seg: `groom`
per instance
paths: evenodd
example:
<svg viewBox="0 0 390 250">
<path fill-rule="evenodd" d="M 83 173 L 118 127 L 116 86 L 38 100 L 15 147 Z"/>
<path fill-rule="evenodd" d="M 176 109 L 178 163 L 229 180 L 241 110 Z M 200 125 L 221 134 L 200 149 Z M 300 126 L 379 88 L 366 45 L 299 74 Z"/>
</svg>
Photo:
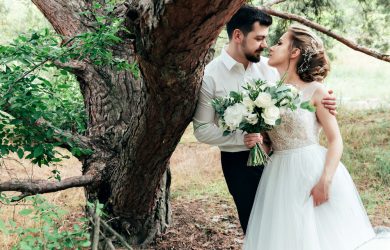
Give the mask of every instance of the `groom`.
<svg viewBox="0 0 390 250">
<path fill-rule="evenodd" d="M 221 51 L 221 55 L 214 59 L 206 66 L 196 111 L 193 118 L 194 134 L 198 141 L 219 147 L 221 151 L 221 161 L 223 173 L 230 193 L 233 197 L 238 213 L 241 226 L 245 234 L 258 185 L 263 171 L 263 167 L 246 167 L 249 151 L 256 143 L 262 143 L 264 138 L 259 134 L 243 134 L 241 130 L 227 136 L 223 136 L 222 132 L 216 124 L 218 119 L 211 103 L 212 99 L 219 96 L 226 96 L 232 91 L 239 91 L 243 84 L 253 79 L 263 79 L 273 83 L 279 79 L 279 75 L 276 70 L 268 65 L 268 59 L 261 56 L 261 52 L 268 47 L 266 40 L 268 35 L 269 27 L 272 23 L 272 17 L 249 5 L 243 5 L 227 24 L 227 31 L 229 39 L 229 45 Z M 335 98 L 330 97 L 323 100 L 323 104 L 329 109 L 331 113 L 336 114 Z"/>
</svg>

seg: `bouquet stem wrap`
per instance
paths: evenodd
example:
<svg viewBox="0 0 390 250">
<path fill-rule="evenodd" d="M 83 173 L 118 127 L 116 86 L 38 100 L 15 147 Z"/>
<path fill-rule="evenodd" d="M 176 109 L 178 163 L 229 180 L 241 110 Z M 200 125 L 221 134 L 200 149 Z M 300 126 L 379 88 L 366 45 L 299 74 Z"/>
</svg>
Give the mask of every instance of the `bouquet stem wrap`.
<svg viewBox="0 0 390 250">
<path fill-rule="evenodd" d="M 251 166 L 256 167 L 264 165 L 270 160 L 270 157 L 265 153 L 263 149 L 259 143 L 255 143 L 257 144 L 252 148 L 251 147 L 249 157 L 247 162 L 247 166 Z"/>
</svg>

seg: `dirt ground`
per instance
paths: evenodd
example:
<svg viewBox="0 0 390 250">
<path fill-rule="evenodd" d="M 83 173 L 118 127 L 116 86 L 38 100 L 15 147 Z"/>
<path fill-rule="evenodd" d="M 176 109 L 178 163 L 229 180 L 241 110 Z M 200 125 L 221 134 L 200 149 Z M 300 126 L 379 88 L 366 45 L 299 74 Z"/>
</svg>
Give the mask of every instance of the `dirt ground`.
<svg viewBox="0 0 390 250">
<path fill-rule="evenodd" d="M 214 249 L 240 249 L 243 241 L 243 235 L 237 218 L 235 209 L 230 202 L 222 199 L 214 198 L 209 199 L 187 200 L 175 200 L 172 202 L 173 214 L 173 222 L 171 227 L 152 244 L 151 249 L 171 250 L 176 249 L 191 249 L 195 250 Z"/>
</svg>

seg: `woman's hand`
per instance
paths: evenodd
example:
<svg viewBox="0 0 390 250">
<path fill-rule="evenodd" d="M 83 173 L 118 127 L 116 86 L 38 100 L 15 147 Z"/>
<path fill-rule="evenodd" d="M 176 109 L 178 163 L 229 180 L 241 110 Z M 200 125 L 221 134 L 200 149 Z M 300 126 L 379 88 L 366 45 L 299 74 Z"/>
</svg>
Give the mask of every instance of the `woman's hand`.
<svg viewBox="0 0 390 250">
<path fill-rule="evenodd" d="M 250 149 L 254 147 L 256 144 L 257 143 L 263 144 L 263 138 L 261 134 L 259 133 L 251 133 L 249 134 L 245 134 L 244 137 L 244 143 L 246 147 Z"/>
<path fill-rule="evenodd" d="M 311 191 L 311 196 L 312 194 L 314 206 L 319 206 L 325 202 L 328 201 L 329 197 L 329 193 L 330 181 L 325 180 L 325 178 L 321 178 L 319 182 L 315 185 Z"/>
</svg>

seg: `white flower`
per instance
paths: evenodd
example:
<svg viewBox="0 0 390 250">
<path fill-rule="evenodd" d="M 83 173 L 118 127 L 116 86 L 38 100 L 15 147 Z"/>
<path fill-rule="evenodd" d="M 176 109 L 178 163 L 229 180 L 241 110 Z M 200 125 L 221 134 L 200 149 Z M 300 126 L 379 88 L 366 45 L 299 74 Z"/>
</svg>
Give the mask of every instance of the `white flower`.
<svg viewBox="0 0 390 250">
<path fill-rule="evenodd" d="M 249 112 L 253 112 L 255 105 L 253 101 L 251 100 L 249 96 L 245 96 L 243 99 L 242 103 L 244 104 Z"/>
<path fill-rule="evenodd" d="M 280 102 L 280 106 L 283 106 L 289 103 L 290 101 L 286 98 L 285 98 Z"/>
<path fill-rule="evenodd" d="M 252 88 L 256 88 L 256 81 L 252 79 L 252 80 L 247 83 L 247 85 L 251 87 Z"/>
<path fill-rule="evenodd" d="M 263 92 L 267 87 L 271 87 L 276 85 L 273 83 L 266 82 L 266 83 L 260 86 L 260 88 Z"/>
<path fill-rule="evenodd" d="M 230 106 L 225 110 L 224 115 L 224 119 L 226 124 L 229 128 L 230 130 L 234 130 L 238 128 L 245 115 L 247 115 L 248 112 L 247 109 L 244 104 L 240 103 L 237 103 L 232 106 Z"/>
<path fill-rule="evenodd" d="M 254 102 L 254 104 L 258 107 L 262 108 L 266 108 L 274 105 L 276 101 L 274 100 L 272 100 L 272 96 L 268 93 L 261 92 L 258 96 Z"/>
<path fill-rule="evenodd" d="M 275 106 L 270 106 L 272 107 L 267 107 L 261 115 L 263 118 L 265 123 L 269 125 L 275 125 L 276 120 L 280 118 L 280 110 Z"/>
<path fill-rule="evenodd" d="M 250 124 L 255 125 L 258 121 L 258 119 L 257 114 L 249 113 L 251 114 L 248 114 L 245 118 L 248 122 Z"/>
<path fill-rule="evenodd" d="M 292 91 L 290 92 L 294 95 L 292 96 L 295 97 L 298 95 L 299 91 L 295 86 L 291 85 L 288 84 L 287 87 Z"/>
</svg>

